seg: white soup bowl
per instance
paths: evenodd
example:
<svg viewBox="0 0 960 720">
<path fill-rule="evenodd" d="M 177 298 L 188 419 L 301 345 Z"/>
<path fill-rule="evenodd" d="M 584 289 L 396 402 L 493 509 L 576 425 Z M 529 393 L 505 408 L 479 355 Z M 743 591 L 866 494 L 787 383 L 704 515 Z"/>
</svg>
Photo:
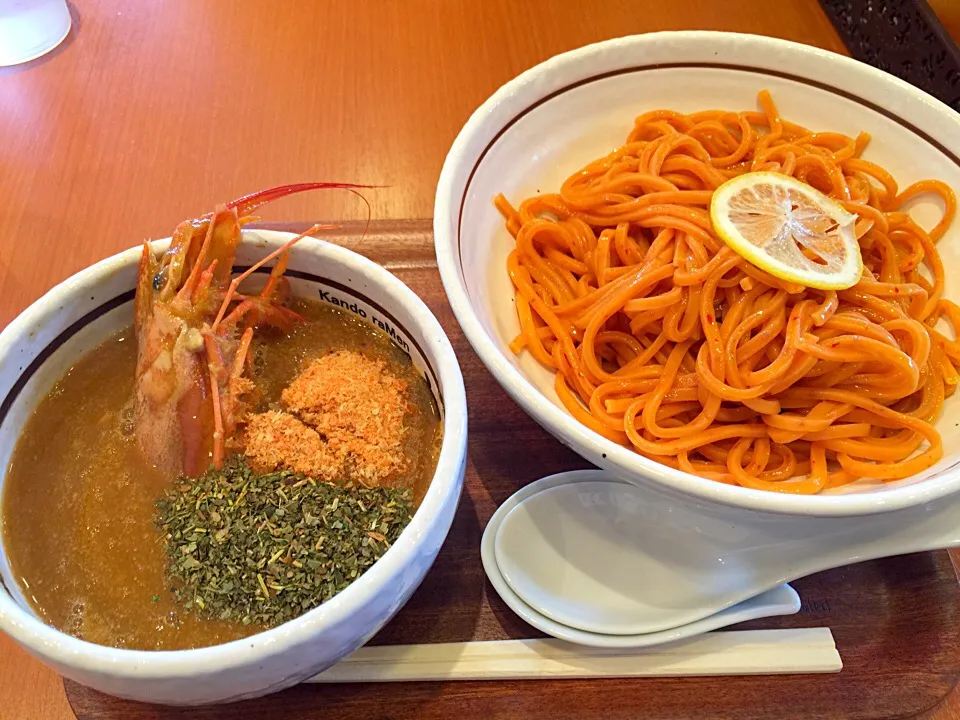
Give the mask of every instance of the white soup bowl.
<svg viewBox="0 0 960 720">
<path fill-rule="evenodd" d="M 204 648 L 178 651 L 144 651 L 117 649 L 85 642 L 44 624 L 32 611 L 12 573 L 6 553 L 0 545 L 0 628 L 32 654 L 66 677 L 109 694 L 152 703 L 191 705 L 240 700 L 279 690 L 316 675 L 365 643 L 404 605 L 432 565 L 449 530 L 460 495 L 465 467 L 467 422 L 463 380 L 451 343 L 425 304 L 397 278 L 373 262 L 349 250 L 308 237 L 291 249 L 288 274 L 295 295 L 316 299 L 335 298 L 368 323 L 378 320 L 395 330 L 391 335 L 426 379 L 442 412 L 443 440 L 435 473 L 415 516 L 394 545 L 369 570 L 333 599 L 287 623 L 241 640 Z M 134 248 L 100 262 L 59 284 L 26 310 L 0 333 L 0 489 L 22 426 L 39 401 L 76 360 L 133 320 L 133 294 L 141 248 Z M 293 236 L 288 233 L 248 229 L 238 250 L 235 266 L 250 266 Z M 152 243 L 155 250 L 166 248 L 169 239 Z M 8 510 L 0 504 L 0 516 Z"/>
<path fill-rule="evenodd" d="M 914 477 L 891 483 L 864 480 L 810 497 L 754 490 L 707 480 L 654 462 L 589 430 L 565 410 L 554 391 L 554 375 L 526 352 L 514 356 L 507 345 L 519 332 L 512 285 L 506 270 L 507 256 L 515 245 L 492 201 L 499 192 L 514 204 L 537 193 L 557 192 L 563 180 L 588 163 L 623 144 L 637 115 L 653 109 L 671 109 L 685 113 L 710 109 L 744 110 L 757 108 L 757 92 L 768 89 L 784 118 L 812 129 L 840 132 L 852 136 L 866 130 L 873 136 L 864 156 L 890 171 L 902 187 L 922 178 L 937 178 L 960 189 L 960 115 L 909 84 L 864 64 L 814 47 L 758 36 L 710 32 L 663 32 L 610 40 L 559 55 L 529 70 L 503 86 L 472 115 L 449 150 L 439 181 L 435 203 L 434 230 L 438 262 L 446 293 L 466 337 L 498 382 L 537 422 L 585 458 L 625 480 L 682 499 L 757 511 L 814 516 L 868 515 L 922 504 L 960 491 L 960 396 L 948 399 L 938 425 L 946 450 L 942 461 Z M 946 297 L 960 301 L 960 220 L 938 244 L 947 274 Z M 915 202 L 911 213 L 923 225 L 930 228 L 943 213 L 937 202 Z"/>
</svg>

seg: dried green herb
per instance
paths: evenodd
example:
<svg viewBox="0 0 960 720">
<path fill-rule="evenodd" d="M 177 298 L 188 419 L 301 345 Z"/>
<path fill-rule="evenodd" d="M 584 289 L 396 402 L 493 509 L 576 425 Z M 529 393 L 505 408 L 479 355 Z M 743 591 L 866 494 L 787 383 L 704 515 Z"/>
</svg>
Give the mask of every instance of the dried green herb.
<svg viewBox="0 0 960 720">
<path fill-rule="evenodd" d="M 168 577 L 173 593 L 186 609 L 206 617 L 267 626 L 283 623 L 330 599 L 363 573 L 395 542 L 412 517 L 413 509 L 409 490 L 332 485 L 287 471 L 257 474 L 239 456 L 228 459 L 221 470 L 212 469 L 198 478 L 178 480 L 158 504 L 157 525 L 164 534 Z"/>
</svg>

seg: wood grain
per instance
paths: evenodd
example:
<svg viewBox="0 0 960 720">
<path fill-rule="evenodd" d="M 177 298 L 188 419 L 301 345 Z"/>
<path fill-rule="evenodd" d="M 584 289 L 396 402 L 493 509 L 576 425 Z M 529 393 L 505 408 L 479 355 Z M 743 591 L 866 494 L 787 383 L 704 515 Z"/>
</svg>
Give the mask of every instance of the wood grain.
<svg viewBox="0 0 960 720">
<path fill-rule="evenodd" d="M 948 553 L 936 552 L 865 563 L 822 573 L 793 583 L 805 604 L 799 615 L 745 623 L 742 628 L 830 626 L 845 666 L 839 675 L 625 680 L 426 683 L 298 687 L 273 696 L 226 707 L 177 710 L 121 701 L 67 682 L 68 698 L 80 720 L 210 720 L 224 716 L 244 720 L 276 715 L 295 720 L 325 716 L 361 720 L 372 718 L 592 718 L 636 718 L 641 707 L 644 717 L 738 719 L 911 717 L 938 703 L 955 686 L 960 670 L 960 587 Z M 487 582 L 478 556 L 482 531 L 494 510 L 519 488 L 540 476 L 589 465 L 548 435 L 514 404 L 486 371 L 460 331 L 444 295 L 432 257 L 432 241 L 428 222 L 377 223 L 364 239 L 348 235 L 338 241 L 387 266 L 428 304 L 449 335 L 462 366 L 468 399 L 470 433 L 466 485 L 451 531 L 436 563 L 413 598 L 373 642 L 392 644 L 542 637 L 509 610 Z"/>
<path fill-rule="evenodd" d="M 960 43 L 960 3 L 955 0 L 928 0 L 929 4 L 941 22 L 956 42 Z"/>
<path fill-rule="evenodd" d="M 471 112 L 504 81 L 554 54 L 591 42 L 631 33 L 684 28 L 724 29 L 775 35 L 843 52 L 843 46 L 815 0 L 687 0 L 683 2 L 600 0 L 586 4 L 577 0 L 365 0 L 349 2 L 301 2 L 297 0 L 152 0 L 72 0 L 76 24 L 68 40 L 51 56 L 0 73 L 0 327 L 50 286 L 106 255 L 153 237 L 168 236 L 176 223 L 244 193 L 278 184 L 315 180 L 347 180 L 388 186 L 369 194 L 374 219 L 431 217 L 435 184 L 448 147 Z M 367 208 L 353 196 L 342 192 L 291 198 L 266 211 L 268 218 L 362 218 Z"/>
<path fill-rule="evenodd" d="M 0 718 L 12 720 L 61 720 L 75 717 L 65 695 L 61 678 L 57 673 L 30 656 L 5 634 L 0 633 L 0 696 Z"/>
</svg>

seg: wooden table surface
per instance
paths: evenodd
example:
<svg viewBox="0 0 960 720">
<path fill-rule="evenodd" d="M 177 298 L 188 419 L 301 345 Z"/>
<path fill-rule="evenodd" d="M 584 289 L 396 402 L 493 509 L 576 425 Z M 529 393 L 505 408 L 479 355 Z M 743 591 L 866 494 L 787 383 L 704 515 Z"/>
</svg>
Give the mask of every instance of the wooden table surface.
<svg viewBox="0 0 960 720">
<path fill-rule="evenodd" d="M 472 110 L 503 82 L 552 55 L 591 42 L 627 34 L 668 29 L 721 29 L 767 34 L 844 52 L 844 47 L 815 0 L 655 0 L 523 0 L 355 0 L 348 2 L 281 0 L 71 0 L 75 26 L 66 42 L 46 58 L 0 72 L 0 328 L 50 287 L 85 266 L 148 237 L 167 236 L 177 222 L 244 193 L 277 184 L 315 180 L 353 181 L 387 186 L 368 193 L 374 219 L 430 217 L 435 184 L 447 149 Z M 0 718 L 55 720 L 72 717 L 59 678 L 0 635 Z M 350 219 L 364 217 L 365 207 L 349 194 L 333 193 L 288 199 L 265 212 L 267 220 Z M 929 717 L 960 719 L 960 695 L 956 693 Z"/>
<path fill-rule="evenodd" d="M 960 3 L 955 0 L 928 0 L 930 6 L 934 11 L 938 18 L 956 42 L 960 43 Z"/>
</svg>

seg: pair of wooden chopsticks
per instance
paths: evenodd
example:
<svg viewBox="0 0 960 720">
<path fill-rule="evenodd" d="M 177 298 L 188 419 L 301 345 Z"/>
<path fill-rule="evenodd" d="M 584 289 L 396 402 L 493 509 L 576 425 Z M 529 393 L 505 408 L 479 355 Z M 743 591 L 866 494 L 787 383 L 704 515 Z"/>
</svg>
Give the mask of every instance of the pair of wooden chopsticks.
<svg viewBox="0 0 960 720">
<path fill-rule="evenodd" d="M 585 647 L 551 639 L 494 641 L 438 644 L 362 647 L 339 663 L 308 681 L 320 683 L 482 680 L 734 675 L 838 672 L 843 667 L 830 628 L 769 630 L 712 632 L 693 639 L 645 649 L 627 650 Z"/>
</svg>

